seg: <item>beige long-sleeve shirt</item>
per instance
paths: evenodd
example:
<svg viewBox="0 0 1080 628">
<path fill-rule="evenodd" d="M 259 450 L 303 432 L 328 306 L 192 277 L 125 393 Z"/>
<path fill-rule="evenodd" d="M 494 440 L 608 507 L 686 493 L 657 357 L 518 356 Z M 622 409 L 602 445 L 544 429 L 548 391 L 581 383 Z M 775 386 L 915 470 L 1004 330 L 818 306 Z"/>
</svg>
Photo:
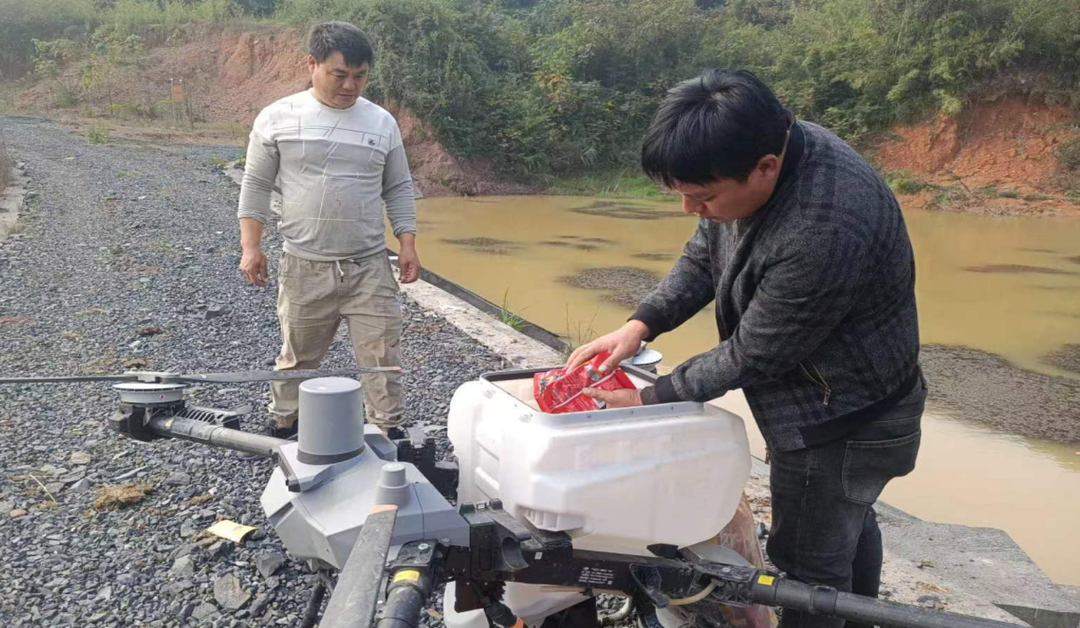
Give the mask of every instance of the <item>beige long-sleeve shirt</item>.
<svg viewBox="0 0 1080 628">
<path fill-rule="evenodd" d="M 397 122 L 389 112 L 362 97 L 348 110 L 326 107 L 308 90 L 279 100 L 261 111 L 251 131 L 239 202 L 238 217 L 254 218 L 265 224 L 270 215 L 271 192 L 279 180 L 282 205 L 279 231 L 283 237 L 285 252 L 308 260 L 333 261 L 368 256 L 385 250 L 384 206 L 395 235 L 416 231 L 415 204 L 412 179 Z"/>
</svg>

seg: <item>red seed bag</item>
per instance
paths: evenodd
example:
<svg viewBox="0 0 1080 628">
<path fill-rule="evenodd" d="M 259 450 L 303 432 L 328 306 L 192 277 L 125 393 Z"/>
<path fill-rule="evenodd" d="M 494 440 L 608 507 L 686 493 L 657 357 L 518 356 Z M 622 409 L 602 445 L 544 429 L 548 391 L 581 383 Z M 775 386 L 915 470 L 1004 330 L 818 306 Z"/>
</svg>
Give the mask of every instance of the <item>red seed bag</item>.
<svg viewBox="0 0 1080 628">
<path fill-rule="evenodd" d="M 602 375 L 597 369 L 610 357 L 610 353 L 601 353 L 588 362 L 568 372 L 562 368 L 534 374 L 534 396 L 541 410 L 546 413 L 562 413 L 601 410 L 604 404 L 582 394 L 582 390 L 587 387 L 605 390 L 633 389 L 635 385 L 620 367 Z"/>
</svg>

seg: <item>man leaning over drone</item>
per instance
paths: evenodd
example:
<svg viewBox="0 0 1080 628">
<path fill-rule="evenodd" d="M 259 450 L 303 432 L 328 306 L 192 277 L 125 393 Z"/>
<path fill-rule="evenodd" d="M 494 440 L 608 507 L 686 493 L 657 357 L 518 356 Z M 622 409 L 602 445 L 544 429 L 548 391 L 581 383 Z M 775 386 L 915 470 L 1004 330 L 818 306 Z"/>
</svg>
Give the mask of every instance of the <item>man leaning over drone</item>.
<svg viewBox="0 0 1080 628">
<path fill-rule="evenodd" d="M 283 200 L 279 228 L 284 243 L 279 263 L 277 309 L 283 343 L 275 370 L 319 368 L 343 317 L 347 320 L 356 360 L 362 366 L 399 366 L 402 313 L 396 297 L 399 289 L 391 270 L 384 231 L 383 206 L 399 243 L 400 282 L 409 283 L 419 278 L 420 262 L 415 248 L 416 226 L 412 181 L 398 124 L 388 111 L 361 97 L 375 58 L 369 38 L 353 24 L 330 22 L 315 26 L 309 33 L 307 67 L 311 74 L 311 88 L 270 104 L 257 116 L 250 137 L 238 208 L 242 250 L 240 270 L 253 285 L 265 286 L 268 278 L 267 259 L 260 242 L 270 211 L 271 193 L 278 181 Z M 361 375 L 368 421 L 386 431 L 404 421 L 400 374 Z M 275 418 L 274 436 L 287 438 L 297 433 L 298 381 L 273 382 L 269 411 Z"/>
</svg>

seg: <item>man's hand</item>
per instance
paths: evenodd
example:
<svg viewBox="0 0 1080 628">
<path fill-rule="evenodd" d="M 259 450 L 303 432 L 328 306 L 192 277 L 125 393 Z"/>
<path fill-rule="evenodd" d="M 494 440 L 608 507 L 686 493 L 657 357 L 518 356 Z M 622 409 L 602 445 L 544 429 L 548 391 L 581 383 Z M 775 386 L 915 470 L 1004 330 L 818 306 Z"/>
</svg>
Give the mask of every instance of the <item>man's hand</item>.
<svg viewBox="0 0 1080 628">
<path fill-rule="evenodd" d="M 261 248 L 261 239 L 264 227 L 262 222 L 256 219 L 248 217 L 244 217 L 239 220 L 242 256 L 239 268 L 246 278 L 253 284 L 260 287 L 265 286 L 268 279 L 268 271 L 267 258 Z"/>
<path fill-rule="evenodd" d="M 421 267 L 419 257 L 415 248 L 415 234 L 411 233 L 403 233 L 398 237 L 401 244 L 400 251 L 398 255 L 398 261 L 400 272 L 399 282 L 407 284 L 414 282 L 419 278 Z"/>
<path fill-rule="evenodd" d="M 636 320 L 631 320 L 619 329 L 582 346 L 575 350 L 571 355 L 566 366 L 568 371 L 587 362 L 595 356 L 604 352 L 610 353 L 610 357 L 600 366 L 600 372 L 607 372 L 617 367 L 621 362 L 637 353 L 644 338 L 648 336 L 649 330 L 645 324 Z M 639 398 L 636 405 L 640 405 Z"/>
<path fill-rule="evenodd" d="M 585 388 L 582 392 L 586 396 L 598 401 L 606 402 L 606 408 L 611 409 L 633 407 L 643 405 L 640 395 L 640 392 L 636 389 L 622 389 L 610 391 L 593 388 Z"/>
<path fill-rule="evenodd" d="M 268 268 L 267 257 L 260 248 L 244 249 L 240 264 L 240 270 L 249 281 L 253 284 L 261 287 L 266 285 L 268 278 Z"/>
<path fill-rule="evenodd" d="M 398 256 L 400 272 L 400 283 L 411 283 L 416 281 L 419 277 L 421 267 L 419 258 L 415 249 L 403 249 Z"/>
</svg>

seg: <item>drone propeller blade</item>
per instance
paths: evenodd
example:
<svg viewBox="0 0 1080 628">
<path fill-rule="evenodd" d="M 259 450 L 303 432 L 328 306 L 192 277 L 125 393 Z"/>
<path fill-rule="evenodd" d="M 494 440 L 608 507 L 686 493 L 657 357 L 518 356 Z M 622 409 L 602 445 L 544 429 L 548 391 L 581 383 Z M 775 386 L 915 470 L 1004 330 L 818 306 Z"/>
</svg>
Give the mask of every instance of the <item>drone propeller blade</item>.
<svg viewBox="0 0 1080 628">
<path fill-rule="evenodd" d="M 55 376 L 0 378 L 0 384 L 21 384 L 44 383 L 73 383 L 82 382 L 115 381 L 121 382 L 128 381 L 135 381 L 135 377 L 128 375 L 96 375 L 92 376 Z"/>
<path fill-rule="evenodd" d="M 353 368 L 330 370 L 295 370 L 273 371 L 260 371 L 190 374 L 177 376 L 175 381 L 195 383 L 235 383 L 305 379 L 346 376 L 371 373 L 401 373 L 401 367 L 369 367 L 367 368 Z"/>
</svg>

